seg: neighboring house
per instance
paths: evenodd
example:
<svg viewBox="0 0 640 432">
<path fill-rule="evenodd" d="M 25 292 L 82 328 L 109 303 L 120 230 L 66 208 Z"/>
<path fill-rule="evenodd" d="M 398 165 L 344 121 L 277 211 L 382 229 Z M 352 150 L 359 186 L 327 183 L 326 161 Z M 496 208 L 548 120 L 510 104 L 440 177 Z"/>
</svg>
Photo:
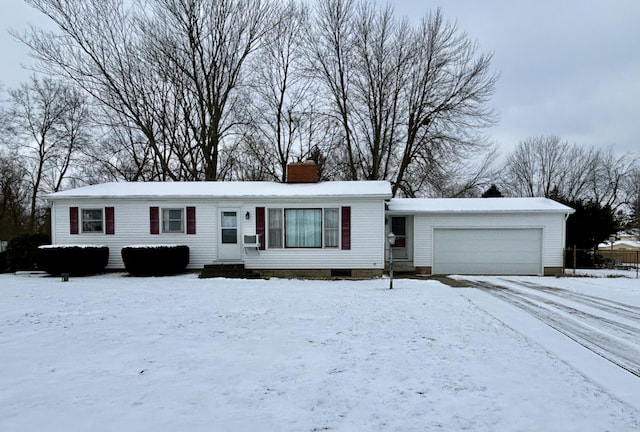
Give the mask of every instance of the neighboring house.
<svg viewBox="0 0 640 432">
<path fill-rule="evenodd" d="M 598 253 L 606 252 L 611 251 L 636 251 L 640 250 L 640 241 L 628 240 L 616 240 L 612 242 L 606 242 L 599 244 L 597 249 Z"/>
<path fill-rule="evenodd" d="M 640 241 L 634 240 L 635 236 L 621 236 L 622 240 L 616 240 L 612 242 L 607 242 L 599 244 L 596 251 L 597 255 L 601 256 L 603 260 L 603 264 L 608 266 L 617 265 L 632 264 L 636 266 L 640 263 Z"/>
<path fill-rule="evenodd" d="M 493 274 L 554 275 L 562 272 L 565 241 L 566 218 L 575 210 L 547 198 L 478 198 L 424 199 L 393 199 L 388 203 L 387 228 L 404 237 L 401 244 L 395 243 L 394 258 L 411 262 L 418 273 L 435 274 Z"/>
<path fill-rule="evenodd" d="M 317 168 L 310 164 L 289 165 L 287 183 L 259 182 L 159 182 L 107 183 L 50 194 L 53 244 L 100 244 L 110 247 L 109 269 L 122 269 L 121 248 L 128 245 L 153 244 L 184 244 L 190 247 L 190 269 L 201 269 L 204 265 L 219 263 L 239 263 L 264 275 L 328 277 L 334 276 L 373 277 L 383 274 L 388 247 L 387 235 L 391 230 L 395 233 L 394 261 L 408 269 L 425 274 L 556 274 L 562 270 L 566 217 L 574 210 L 544 198 L 448 199 L 391 199 L 391 184 L 386 181 L 355 181 L 317 182 Z"/>
</svg>

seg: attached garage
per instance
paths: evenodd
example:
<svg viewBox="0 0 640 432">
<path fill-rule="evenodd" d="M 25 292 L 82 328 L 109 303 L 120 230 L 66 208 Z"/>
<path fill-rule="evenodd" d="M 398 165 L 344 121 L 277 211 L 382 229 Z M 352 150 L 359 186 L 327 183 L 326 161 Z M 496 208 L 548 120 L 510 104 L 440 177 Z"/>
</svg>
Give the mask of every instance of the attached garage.
<svg viewBox="0 0 640 432">
<path fill-rule="evenodd" d="M 389 219 L 403 216 L 412 221 L 412 231 L 407 234 L 407 242 L 413 246 L 410 255 L 414 267 L 418 272 L 426 274 L 549 275 L 561 273 L 563 269 L 566 219 L 574 210 L 550 199 L 541 198 L 401 199 L 395 198 L 388 202 L 387 215 Z"/>
<path fill-rule="evenodd" d="M 487 275 L 502 274 L 536 275 L 542 273 L 542 229 L 538 228 L 528 229 L 477 228 L 471 229 L 459 228 L 442 228 L 433 230 L 433 274 L 483 274 Z"/>
</svg>

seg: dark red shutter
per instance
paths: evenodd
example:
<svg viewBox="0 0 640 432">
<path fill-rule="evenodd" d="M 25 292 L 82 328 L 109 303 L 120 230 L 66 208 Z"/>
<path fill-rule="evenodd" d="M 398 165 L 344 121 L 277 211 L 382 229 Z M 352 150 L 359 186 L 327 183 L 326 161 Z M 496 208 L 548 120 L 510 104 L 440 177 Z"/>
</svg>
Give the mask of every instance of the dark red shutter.
<svg viewBox="0 0 640 432">
<path fill-rule="evenodd" d="M 105 234 L 110 235 L 114 235 L 115 233 L 114 207 L 105 207 Z"/>
<path fill-rule="evenodd" d="M 266 237 L 265 232 L 266 234 L 265 225 L 265 207 L 256 207 L 256 233 L 259 237 L 260 244 L 259 249 L 261 250 L 265 250 Z"/>
<path fill-rule="evenodd" d="M 150 207 L 150 234 L 159 234 L 159 207 Z"/>
<path fill-rule="evenodd" d="M 69 210 L 70 230 L 70 234 L 77 234 L 79 233 L 78 218 L 78 207 L 70 207 Z"/>
<path fill-rule="evenodd" d="M 351 224 L 351 214 L 350 207 L 342 207 L 341 210 L 342 215 L 341 216 L 342 221 L 341 230 L 341 248 L 344 250 L 351 250 L 351 236 L 350 232 Z"/>
<path fill-rule="evenodd" d="M 196 234 L 196 207 L 186 207 L 187 230 L 187 234 Z"/>
</svg>

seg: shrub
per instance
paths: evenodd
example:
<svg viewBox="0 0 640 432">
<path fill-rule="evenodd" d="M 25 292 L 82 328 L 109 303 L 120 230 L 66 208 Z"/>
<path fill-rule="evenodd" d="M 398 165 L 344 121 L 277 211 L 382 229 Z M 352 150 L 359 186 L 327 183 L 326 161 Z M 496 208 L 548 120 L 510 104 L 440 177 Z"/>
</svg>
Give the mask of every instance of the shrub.
<svg viewBox="0 0 640 432">
<path fill-rule="evenodd" d="M 0 251 L 0 273 L 4 273 L 8 271 L 6 260 L 6 252 L 2 251 L 1 253 Z"/>
<path fill-rule="evenodd" d="M 6 265 L 9 271 L 32 270 L 37 269 L 37 250 L 39 246 L 49 244 L 50 240 L 49 235 L 39 233 L 21 235 L 9 241 L 6 250 Z"/>
<path fill-rule="evenodd" d="M 103 271 L 108 262 L 109 250 L 108 246 L 66 245 L 57 245 L 53 246 L 41 246 L 38 250 L 38 267 L 52 275 L 59 275 L 63 273 L 67 273 L 71 275 L 86 275 L 95 274 Z"/>
<path fill-rule="evenodd" d="M 189 247 L 185 245 L 151 245 L 147 246 L 127 246 L 122 249 L 122 257 L 126 269 L 130 274 L 139 276 L 169 275 L 184 272 L 189 262 Z"/>
</svg>

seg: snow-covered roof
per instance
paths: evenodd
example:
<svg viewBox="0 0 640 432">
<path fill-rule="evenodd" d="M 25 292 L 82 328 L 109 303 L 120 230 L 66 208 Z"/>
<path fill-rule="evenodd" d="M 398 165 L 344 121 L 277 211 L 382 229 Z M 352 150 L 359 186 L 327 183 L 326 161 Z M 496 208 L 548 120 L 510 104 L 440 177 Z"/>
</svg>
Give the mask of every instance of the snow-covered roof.
<svg viewBox="0 0 640 432">
<path fill-rule="evenodd" d="M 613 249 L 636 249 L 640 250 L 640 241 L 626 240 L 618 240 L 613 242 Z M 611 242 L 605 242 L 598 245 L 598 249 L 607 249 L 612 247 Z"/>
<path fill-rule="evenodd" d="M 242 182 L 206 182 L 111 182 L 77 188 L 50 194 L 45 197 L 50 200 L 85 198 L 232 198 L 256 198 L 269 197 L 292 198 L 315 197 L 377 197 L 385 199 L 392 197 L 390 183 L 386 181 L 336 181 L 312 183 Z"/>
<path fill-rule="evenodd" d="M 393 198 L 388 203 L 388 211 L 399 212 L 426 213 L 549 213 L 563 213 L 567 214 L 574 213 L 573 209 L 550 199 L 537 198 Z"/>
</svg>

